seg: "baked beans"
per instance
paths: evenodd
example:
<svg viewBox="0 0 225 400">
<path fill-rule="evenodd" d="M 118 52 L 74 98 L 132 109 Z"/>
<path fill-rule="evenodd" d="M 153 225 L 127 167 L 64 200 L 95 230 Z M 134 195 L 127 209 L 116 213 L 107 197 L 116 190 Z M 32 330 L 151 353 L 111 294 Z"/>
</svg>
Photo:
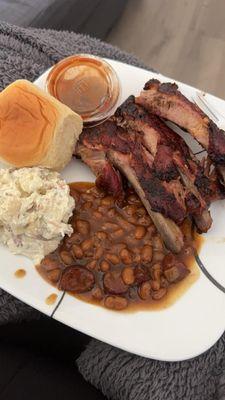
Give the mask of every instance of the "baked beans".
<svg viewBox="0 0 225 400">
<path fill-rule="evenodd" d="M 133 303 L 156 302 L 165 297 L 171 286 L 186 277 L 189 271 L 185 263 L 185 259 L 168 252 L 140 200 L 133 190 L 128 188 L 124 199 L 118 202 L 112 197 L 90 184 L 81 184 L 77 183 L 71 185 L 71 195 L 75 198 L 76 208 L 70 222 L 73 227 L 74 231 L 71 237 L 65 237 L 57 250 L 43 259 L 39 268 L 40 273 L 51 283 L 60 289 L 68 291 L 74 294 L 80 294 L 79 297 L 102 305 L 113 310 L 123 310 Z"/>
</svg>

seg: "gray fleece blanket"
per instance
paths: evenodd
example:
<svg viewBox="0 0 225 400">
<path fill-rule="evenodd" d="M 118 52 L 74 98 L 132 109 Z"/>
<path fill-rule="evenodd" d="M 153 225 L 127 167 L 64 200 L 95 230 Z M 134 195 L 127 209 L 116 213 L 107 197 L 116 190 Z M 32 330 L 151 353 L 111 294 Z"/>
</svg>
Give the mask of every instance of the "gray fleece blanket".
<svg viewBox="0 0 225 400">
<path fill-rule="evenodd" d="M 211 349 L 204 354 L 192 360 L 178 363 L 168 363 L 145 359 L 122 351 L 100 342 L 92 340 L 77 361 L 78 368 L 85 379 L 101 390 L 109 399 L 118 400 L 179 400 L 225 400 L 225 334 Z M 32 81 L 36 78 L 50 66 L 59 60 L 74 53 L 90 53 L 119 60 L 124 62 L 143 67 L 142 63 L 132 55 L 122 52 L 117 48 L 90 37 L 68 32 L 58 32 L 49 30 L 27 29 L 21 28 L 0 22 L 0 90 L 17 78 L 25 78 Z M 0 289 L 0 324 L 40 318 L 40 313 L 22 303 Z"/>
</svg>

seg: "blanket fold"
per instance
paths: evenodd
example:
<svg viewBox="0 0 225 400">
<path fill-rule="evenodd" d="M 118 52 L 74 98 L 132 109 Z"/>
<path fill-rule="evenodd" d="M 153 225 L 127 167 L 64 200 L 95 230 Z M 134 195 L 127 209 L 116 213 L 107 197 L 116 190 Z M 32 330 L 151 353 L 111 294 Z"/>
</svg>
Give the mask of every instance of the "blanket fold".
<svg viewBox="0 0 225 400">
<path fill-rule="evenodd" d="M 93 339 L 87 346 L 86 350 L 81 354 L 77 361 L 78 368 L 84 378 L 100 390 L 110 399 L 117 400 L 193 400 L 225 400 L 225 336 L 223 336 L 212 348 L 200 356 L 190 360 L 179 362 L 164 362 L 143 358 L 123 351 Z"/>
</svg>

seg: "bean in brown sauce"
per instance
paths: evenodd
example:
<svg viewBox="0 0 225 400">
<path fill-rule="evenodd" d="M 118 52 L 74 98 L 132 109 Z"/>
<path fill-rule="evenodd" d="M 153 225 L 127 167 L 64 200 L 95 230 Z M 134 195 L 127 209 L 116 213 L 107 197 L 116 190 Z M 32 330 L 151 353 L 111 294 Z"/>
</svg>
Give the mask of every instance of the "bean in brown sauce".
<svg viewBox="0 0 225 400">
<path fill-rule="evenodd" d="M 108 196 L 104 197 L 101 201 L 101 205 L 106 206 L 112 206 L 114 202 L 114 200 L 112 196 Z"/>
<path fill-rule="evenodd" d="M 142 283 L 139 289 L 139 294 L 142 300 L 147 300 L 151 295 L 151 283 L 148 281 Z"/>
<path fill-rule="evenodd" d="M 76 223 L 76 228 L 79 233 L 83 235 L 87 235 L 89 232 L 89 222 L 87 221 L 81 220 L 77 220 Z"/>
<path fill-rule="evenodd" d="M 132 257 L 130 251 L 126 248 L 125 248 L 120 251 L 120 255 L 121 259 L 124 264 L 131 264 L 132 262 Z"/>
<path fill-rule="evenodd" d="M 101 288 L 97 287 L 95 287 L 92 291 L 91 293 L 93 298 L 97 300 L 101 300 L 104 296 L 103 291 L 102 292 Z"/>
<path fill-rule="evenodd" d="M 156 291 L 158 291 L 160 288 L 160 282 L 155 280 L 152 280 L 151 283 L 151 288 Z"/>
<path fill-rule="evenodd" d="M 60 261 L 56 259 L 49 257 L 51 256 L 47 256 L 42 260 L 41 265 L 44 269 L 46 272 L 51 271 L 56 269 L 60 269 L 61 265 Z"/>
<path fill-rule="evenodd" d="M 114 254 L 109 254 L 111 253 L 107 254 L 106 253 L 105 258 L 108 260 L 106 261 L 110 261 L 112 264 L 116 265 L 119 264 L 120 261 L 118 256 Z"/>
<path fill-rule="evenodd" d="M 151 269 L 151 275 L 152 279 L 156 281 L 160 281 L 161 276 L 162 272 L 162 267 L 160 263 L 157 263 L 153 265 Z"/>
<path fill-rule="evenodd" d="M 136 204 L 141 205 L 141 203 L 139 199 L 135 194 L 132 194 L 128 196 L 127 200 L 129 204 Z"/>
<path fill-rule="evenodd" d="M 110 222 L 106 222 L 102 225 L 102 229 L 106 231 L 114 231 L 118 229 L 118 225 L 114 223 Z"/>
<path fill-rule="evenodd" d="M 83 251 L 80 245 L 77 245 L 75 243 L 72 247 L 72 252 L 75 258 L 80 259 L 83 257 Z"/>
<path fill-rule="evenodd" d="M 139 225 L 149 227 L 147 226 L 151 225 L 151 221 L 149 216 L 145 215 L 143 216 L 142 216 L 138 219 L 138 223 Z"/>
<path fill-rule="evenodd" d="M 107 238 L 107 233 L 102 231 L 100 231 L 96 233 L 96 237 L 100 240 L 106 240 Z"/>
<path fill-rule="evenodd" d="M 153 262 L 159 262 L 163 260 L 165 255 L 163 252 L 159 251 L 154 251 L 153 254 Z"/>
<path fill-rule="evenodd" d="M 90 209 L 92 207 L 93 203 L 90 201 L 86 201 L 88 202 L 84 203 L 83 208 L 86 209 Z"/>
<path fill-rule="evenodd" d="M 54 283 L 58 282 L 60 277 L 60 269 L 56 269 L 52 270 L 48 272 L 47 271 L 47 275 L 48 279 Z"/>
<path fill-rule="evenodd" d="M 146 234 L 146 230 L 144 226 L 137 226 L 135 230 L 135 239 L 139 240 L 142 239 L 145 235 Z"/>
<path fill-rule="evenodd" d="M 163 298 L 166 294 L 167 293 L 167 289 L 166 288 L 162 288 L 160 289 L 152 292 L 152 298 L 155 300 L 159 300 Z"/>
<path fill-rule="evenodd" d="M 105 302 L 104 303 L 105 307 L 110 308 L 108 309 L 118 310 L 122 310 L 126 308 L 128 304 L 128 302 L 126 298 L 117 296 L 109 296 L 105 298 Z"/>
<path fill-rule="evenodd" d="M 144 207 L 139 207 L 136 212 L 138 217 L 142 217 L 146 215 L 147 213 Z"/>
<path fill-rule="evenodd" d="M 87 238 L 89 239 L 85 239 L 81 244 L 81 247 L 83 251 L 83 252 L 87 252 L 89 250 L 93 247 L 93 240 L 91 238 Z"/>
<path fill-rule="evenodd" d="M 131 267 L 125 267 L 122 271 L 122 278 L 125 284 L 127 285 L 131 285 L 133 284 L 135 280 L 134 273 L 134 269 Z"/>
<path fill-rule="evenodd" d="M 110 235 L 113 240 L 117 240 L 123 236 L 124 236 L 124 231 L 122 229 L 119 229 L 115 230 L 116 231 L 110 233 Z"/>
<path fill-rule="evenodd" d="M 110 265 L 107 261 L 103 260 L 102 262 L 101 260 L 100 267 L 101 271 L 104 272 L 108 271 L 110 269 Z"/>
<path fill-rule="evenodd" d="M 116 216 L 117 212 L 115 208 L 112 208 L 108 210 L 108 217 L 110 218 L 114 218 Z"/>
<path fill-rule="evenodd" d="M 98 260 L 99 259 L 101 258 L 104 252 L 104 249 L 103 248 L 99 246 L 98 248 L 97 246 L 94 250 L 94 254 L 93 255 L 94 259 Z"/>
<path fill-rule="evenodd" d="M 45 257 L 38 269 L 41 274 L 52 284 L 62 290 L 67 290 L 84 300 L 102 305 L 112 310 L 122 310 L 130 306 L 138 306 L 149 305 L 160 302 L 162 298 L 167 298 L 169 292 L 180 285 L 179 281 L 183 279 L 190 273 L 185 261 L 191 258 L 193 240 L 187 242 L 183 252 L 179 255 L 174 255 L 167 251 L 151 219 L 137 196 L 131 188 L 127 189 L 124 199 L 118 201 L 113 198 L 91 184 L 76 183 L 71 185 L 71 193 L 76 199 L 76 208 L 71 220 L 74 231 L 70 237 L 65 237 L 57 251 Z M 187 223 L 184 229 L 187 230 Z"/>
<path fill-rule="evenodd" d="M 61 259 L 64 264 L 69 265 L 73 263 L 73 259 L 72 255 L 68 252 L 66 251 L 61 251 L 60 256 Z"/>
<path fill-rule="evenodd" d="M 68 245 L 69 246 L 73 244 L 80 244 L 82 239 L 81 235 L 78 233 L 77 232 L 73 233 L 70 237 L 66 237 L 65 240 L 65 241 Z"/>
<path fill-rule="evenodd" d="M 150 245 L 147 245 L 143 246 L 143 247 L 141 251 L 141 257 L 143 262 L 145 262 L 150 263 L 152 259 L 152 252 L 153 254 L 152 247 Z"/>
<path fill-rule="evenodd" d="M 85 267 L 88 269 L 92 270 L 96 268 L 97 264 L 97 261 L 95 260 L 88 262 Z"/>
<path fill-rule="evenodd" d="M 102 214 L 98 211 L 94 211 L 93 214 L 93 216 L 97 219 L 101 219 L 102 218 Z"/>
<path fill-rule="evenodd" d="M 138 284 L 140 284 L 150 279 L 150 275 L 149 271 L 147 267 L 143 265 L 137 265 L 134 269 L 135 282 Z"/>
<path fill-rule="evenodd" d="M 157 235 L 158 236 L 154 236 L 152 239 L 152 245 L 154 249 L 155 250 L 161 252 L 163 252 L 163 243 L 161 238 Z"/>
</svg>

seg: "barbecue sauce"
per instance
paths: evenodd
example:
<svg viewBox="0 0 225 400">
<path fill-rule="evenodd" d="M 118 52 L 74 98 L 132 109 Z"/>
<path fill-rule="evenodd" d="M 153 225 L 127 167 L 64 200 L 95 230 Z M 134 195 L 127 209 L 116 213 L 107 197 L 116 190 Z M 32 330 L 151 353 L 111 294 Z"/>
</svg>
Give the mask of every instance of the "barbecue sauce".
<svg viewBox="0 0 225 400">
<path fill-rule="evenodd" d="M 58 294 L 53 293 L 47 297 L 45 301 L 47 305 L 53 305 L 56 301 L 58 296 L 56 295 Z"/>
<path fill-rule="evenodd" d="M 64 59 L 56 64 L 50 72 L 47 79 L 47 88 L 49 93 L 68 106 L 74 111 L 82 116 L 84 123 L 93 124 L 105 119 L 113 113 L 120 93 L 120 85 L 116 73 L 109 64 L 100 58 L 88 55 L 76 55 Z"/>
<path fill-rule="evenodd" d="M 21 278 L 25 277 L 26 273 L 27 272 L 23 269 L 17 269 L 19 270 L 15 271 L 14 275 L 16 276 L 14 277 Z"/>
</svg>

